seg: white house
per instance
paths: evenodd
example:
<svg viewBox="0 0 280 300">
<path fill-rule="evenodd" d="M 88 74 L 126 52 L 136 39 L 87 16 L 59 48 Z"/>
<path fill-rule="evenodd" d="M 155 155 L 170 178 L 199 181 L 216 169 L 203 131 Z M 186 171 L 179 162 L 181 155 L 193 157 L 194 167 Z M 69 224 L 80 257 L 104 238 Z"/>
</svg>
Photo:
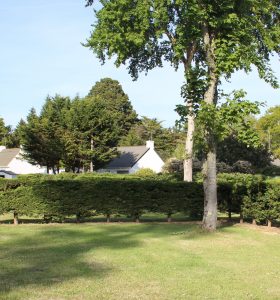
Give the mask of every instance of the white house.
<svg viewBox="0 0 280 300">
<path fill-rule="evenodd" d="M 5 146 L 0 146 L 0 177 L 9 178 L 13 178 L 18 174 L 43 174 L 47 173 L 46 167 L 42 167 L 37 165 L 33 165 L 31 164 L 23 158 L 22 153 L 23 153 L 21 149 L 19 148 L 14 148 L 8 149 L 7 150 Z"/>
<path fill-rule="evenodd" d="M 118 147 L 117 149 L 120 155 L 112 160 L 104 169 L 99 170 L 99 172 L 106 172 L 122 174 L 128 174 L 135 173 L 138 169 L 148 168 L 152 170 L 157 173 L 161 172 L 164 164 L 163 160 L 160 157 L 157 153 L 154 148 L 154 141 L 147 141 L 145 146 L 136 146 Z"/>
<path fill-rule="evenodd" d="M 14 173 L 13 172 L 4 170 L 0 170 L 0 178 L 3 178 L 10 179 L 14 178 L 18 175 Z"/>
</svg>

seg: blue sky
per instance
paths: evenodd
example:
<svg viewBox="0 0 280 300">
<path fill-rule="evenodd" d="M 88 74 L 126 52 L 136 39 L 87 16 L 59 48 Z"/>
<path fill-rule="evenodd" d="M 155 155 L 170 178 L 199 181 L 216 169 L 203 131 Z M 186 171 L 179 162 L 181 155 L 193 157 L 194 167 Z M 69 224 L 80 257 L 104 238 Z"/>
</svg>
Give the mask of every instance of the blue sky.
<svg viewBox="0 0 280 300">
<path fill-rule="evenodd" d="M 1 38 L 0 73 L 0 117 L 3 117 L 6 123 L 15 126 L 21 118 L 25 118 L 32 106 L 39 111 L 47 95 L 59 94 L 74 97 L 77 93 L 81 96 L 86 95 L 94 83 L 104 77 L 110 77 L 119 81 L 128 95 L 138 114 L 157 118 L 164 121 L 164 126 L 172 126 L 177 116 L 174 110 L 176 104 L 182 103 L 180 96 L 180 87 L 183 82 L 183 70 L 176 72 L 167 65 L 163 68 L 154 70 L 147 75 L 141 74 L 140 78 L 135 82 L 130 78 L 125 67 L 117 69 L 111 61 L 102 66 L 92 53 L 80 44 L 90 35 L 91 26 L 94 22 L 94 14 L 91 8 L 85 8 L 83 0 L 10 0 L 2 1 L 0 9 L 0 34 Z M 222 84 L 225 91 L 243 88 L 248 92 L 248 99 L 262 101 L 266 101 L 268 106 L 280 105 L 280 91 L 272 89 L 269 85 L 259 80 L 255 71 L 249 76 L 239 72 L 233 76 L 231 83 Z M 279 79 L 280 77 L 280 69 L 279 58 L 273 58 L 272 64 Z"/>
</svg>

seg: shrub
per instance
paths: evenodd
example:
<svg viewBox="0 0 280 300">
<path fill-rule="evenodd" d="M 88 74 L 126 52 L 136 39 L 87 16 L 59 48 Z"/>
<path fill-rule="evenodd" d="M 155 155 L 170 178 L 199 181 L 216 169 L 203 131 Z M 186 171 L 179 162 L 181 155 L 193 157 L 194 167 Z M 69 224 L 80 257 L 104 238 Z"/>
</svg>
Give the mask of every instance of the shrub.
<svg viewBox="0 0 280 300">
<path fill-rule="evenodd" d="M 155 176 L 156 174 L 152 169 L 148 168 L 142 168 L 144 169 L 140 169 L 134 173 L 136 176 L 145 177 Z"/>
<path fill-rule="evenodd" d="M 112 214 L 124 214 L 132 217 L 136 219 L 145 212 L 158 212 L 167 214 L 171 214 L 175 212 L 186 212 L 193 216 L 201 216 L 203 208 L 203 194 L 202 185 L 197 183 L 186 183 L 173 180 L 167 180 L 165 176 L 145 177 L 130 176 L 124 175 L 119 176 L 103 175 L 78 175 L 73 179 L 68 179 L 53 176 L 41 178 L 37 181 L 32 177 L 25 177 L 17 180 L 6 181 L 6 189 L 2 183 L 2 189 L 0 192 L 0 212 L 12 211 L 29 216 L 42 215 L 50 217 L 55 216 L 61 218 L 71 215 L 76 215 L 77 219 L 94 211 L 94 212 L 108 216 Z"/>
</svg>

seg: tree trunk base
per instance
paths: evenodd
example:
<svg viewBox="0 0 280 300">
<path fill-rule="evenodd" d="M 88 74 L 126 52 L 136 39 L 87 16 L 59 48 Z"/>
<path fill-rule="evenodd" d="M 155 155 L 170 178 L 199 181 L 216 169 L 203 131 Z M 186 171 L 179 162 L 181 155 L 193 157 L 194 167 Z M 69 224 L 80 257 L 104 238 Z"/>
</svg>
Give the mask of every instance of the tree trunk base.
<svg viewBox="0 0 280 300">
<path fill-rule="evenodd" d="M 268 227 L 272 227 L 272 221 L 270 220 L 268 220 L 267 225 Z"/>
<path fill-rule="evenodd" d="M 106 223 L 110 223 L 111 219 L 110 221 L 110 215 L 106 215 Z"/>
<path fill-rule="evenodd" d="M 19 223 L 18 217 L 18 213 L 14 212 L 14 222 L 13 220 L 14 225 L 18 225 Z"/>
</svg>

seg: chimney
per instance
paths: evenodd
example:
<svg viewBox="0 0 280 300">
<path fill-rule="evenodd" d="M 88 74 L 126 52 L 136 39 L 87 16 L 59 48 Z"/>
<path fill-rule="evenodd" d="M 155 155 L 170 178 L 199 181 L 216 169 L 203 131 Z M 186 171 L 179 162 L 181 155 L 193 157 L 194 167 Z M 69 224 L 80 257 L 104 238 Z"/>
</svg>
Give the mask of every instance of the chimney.
<svg viewBox="0 0 280 300">
<path fill-rule="evenodd" d="M 149 140 L 147 141 L 146 142 L 146 148 L 153 149 L 154 149 L 154 141 Z"/>
<path fill-rule="evenodd" d="M 1 146 L 0 144 L 0 153 L 1 151 L 6 149 L 6 146 Z"/>
</svg>

